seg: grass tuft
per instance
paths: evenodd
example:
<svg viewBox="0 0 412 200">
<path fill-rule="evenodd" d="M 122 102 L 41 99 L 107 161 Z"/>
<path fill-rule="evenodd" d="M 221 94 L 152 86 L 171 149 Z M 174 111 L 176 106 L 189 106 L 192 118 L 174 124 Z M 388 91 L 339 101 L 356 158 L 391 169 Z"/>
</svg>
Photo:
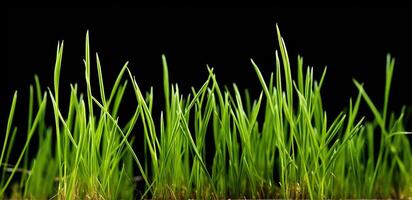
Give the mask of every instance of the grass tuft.
<svg viewBox="0 0 412 200">
<path fill-rule="evenodd" d="M 166 57 L 162 54 L 164 106 L 160 114 L 155 112 L 153 88 L 146 92 L 142 92 L 126 61 L 108 93 L 100 58 L 97 53 L 92 59 L 89 32 L 86 33 L 84 68 L 86 91 L 79 91 L 77 84 L 70 85 L 69 104 L 63 107 L 60 101 L 60 72 L 62 67 L 63 41 L 57 45 L 53 88 L 43 89 L 36 75 L 34 87 L 30 85 L 27 123 L 27 132 L 21 132 L 13 124 L 18 93 L 14 93 L 3 139 L 0 157 L 0 198 L 61 199 L 123 199 L 146 198 L 176 199 L 187 198 L 304 198 L 316 199 L 337 198 L 412 198 L 412 151 L 407 135 L 412 133 L 405 130 L 405 108 L 399 113 L 389 112 L 390 92 L 395 63 L 394 57 L 387 55 L 385 85 L 382 105 L 376 105 L 366 92 L 362 83 L 352 80 L 359 93 L 355 98 L 349 98 L 348 108 L 333 118 L 324 109 L 321 92 L 326 75 L 326 67 L 319 80 L 314 77 L 314 67 L 304 68 L 303 58 L 298 55 L 297 66 L 291 66 L 284 39 L 276 25 L 279 49 L 275 54 L 276 63 L 274 72 L 270 76 L 261 73 L 258 62 L 251 59 L 251 65 L 262 88 L 259 96 L 253 97 L 247 89 L 243 92 L 234 83 L 231 88 L 220 86 L 212 67 L 207 66 L 208 76 L 200 88 L 192 88 L 190 94 L 181 94 L 178 85 L 170 82 Z M 121 105 L 127 89 L 132 90 L 136 105 Z M 47 124 L 46 110 L 49 100 L 52 107 L 54 124 Z M 373 113 L 373 119 L 367 121 L 359 110 L 364 105 Z M 119 111 L 120 106 L 126 106 L 134 114 L 125 120 Z M 92 67 L 96 67 L 99 88 L 92 88 Z M 23 149 L 16 149 L 15 139 L 25 133 Z M 39 147 L 36 152 L 29 152 L 29 146 L 36 141 Z M 134 144 L 137 139 L 143 143 Z M 10 159 L 12 154 L 17 159 Z"/>
</svg>

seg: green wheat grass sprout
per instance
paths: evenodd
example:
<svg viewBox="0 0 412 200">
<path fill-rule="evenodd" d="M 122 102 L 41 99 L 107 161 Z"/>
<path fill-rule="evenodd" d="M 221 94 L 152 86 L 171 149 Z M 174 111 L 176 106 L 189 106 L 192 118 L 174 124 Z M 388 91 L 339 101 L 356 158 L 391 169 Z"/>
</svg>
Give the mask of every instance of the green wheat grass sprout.
<svg viewBox="0 0 412 200">
<path fill-rule="evenodd" d="M 60 41 L 57 46 L 53 86 L 45 88 L 41 86 L 39 78 L 35 76 L 34 86 L 30 84 L 27 123 L 27 131 L 22 133 L 13 123 L 18 93 L 14 93 L 7 122 L 2 134 L 0 165 L 0 198 L 67 199 L 204 198 L 307 198 L 314 199 L 337 198 L 412 198 L 412 152 L 405 128 L 405 108 L 398 114 L 389 111 L 390 90 L 395 63 L 394 57 L 387 56 L 385 85 L 382 105 L 376 105 L 368 95 L 360 82 L 353 80 L 358 96 L 348 99 L 348 107 L 334 118 L 324 110 L 321 91 L 326 75 L 326 67 L 319 79 L 314 78 L 314 67 L 304 67 L 303 58 L 298 55 L 297 66 L 291 66 L 284 40 L 276 26 L 279 49 L 275 54 L 276 62 L 272 75 L 262 74 L 256 61 L 251 59 L 251 65 L 256 73 L 256 81 L 261 84 L 260 96 L 254 97 L 247 90 L 243 91 L 234 84 L 231 88 L 219 85 L 212 67 L 207 67 L 208 77 L 200 88 L 192 88 L 190 94 L 182 94 L 177 84 L 170 83 L 167 59 L 162 55 L 164 104 L 161 113 L 155 113 L 153 88 L 146 92 L 142 91 L 127 62 L 123 66 L 112 86 L 107 88 L 98 54 L 92 58 L 88 32 L 86 36 L 84 66 L 86 91 L 79 91 L 77 84 L 71 84 L 68 108 L 62 108 L 60 92 L 60 75 L 64 43 Z M 127 105 L 134 114 L 128 119 L 121 118 L 119 111 L 123 98 L 134 98 L 135 105 Z M 359 111 L 361 106 L 367 106 L 373 115 L 373 120 L 367 121 Z M 24 134 L 25 138 L 23 148 L 18 150 L 13 145 L 17 136 Z M 91 88 L 92 66 L 97 70 L 98 88 Z M 40 145 L 36 152 L 28 152 L 34 139 Z M 46 112 L 53 112 L 53 123 L 48 125 Z M 15 163 L 9 162 L 12 150 L 18 156 Z M 134 97 L 123 97 L 127 90 L 133 91 Z M 143 146 L 136 149 L 135 140 L 142 141 Z M 119 123 L 119 118 L 126 120 L 125 124 Z M 213 157 L 212 161 L 207 161 L 206 156 Z M 206 135 L 210 135 L 211 140 L 206 140 Z M 139 183 L 145 189 L 138 189 Z"/>
</svg>

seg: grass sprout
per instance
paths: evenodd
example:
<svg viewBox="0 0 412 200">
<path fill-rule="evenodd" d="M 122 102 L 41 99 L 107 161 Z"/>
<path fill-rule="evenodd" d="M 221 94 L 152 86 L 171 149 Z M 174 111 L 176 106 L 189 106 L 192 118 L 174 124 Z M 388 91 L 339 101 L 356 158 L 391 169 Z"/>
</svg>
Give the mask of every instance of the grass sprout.
<svg viewBox="0 0 412 200">
<path fill-rule="evenodd" d="M 107 88 L 98 53 L 92 58 L 88 31 L 86 35 L 84 66 L 84 78 L 87 91 L 79 91 L 77 84 L 71 84 L 69 96 L 61 96 L 60 81 L 64 42 L 58 42 L 54 70 L 54 82 L 51 88 L 41 87 L 38 76 L 29 88 L 29 103 L 27 113 L 27 131 L 21 131 L 13 123 L 18 95 L 16 90 L 12 99 L 9 115 L 2 135 L 0 163 L 0 198 L 25 199 L 124 199 L 147 198 L 173 199 L 190 198 L 301 198 L 319 199 L 334 198 L 412 198 L 412 154 L 410 142 L 407 135 L 412 133 L 405 130 L 405 108 L 399 113 L 390 112 L 390 92 L 395 63 L 394 57 L 387 56 L 385 85 L 382 105 L 376 105 L 360 82 L 353 80 L 358 96 L 348 99 L 348 107 L 336 116 L 330 116 L 324 108 L 321 91 L 326 75 L 326 67 L 319 80 L 314 75 L 314 67 L 304 67 L 302 56 L 297 58 L 297 66 L 291 66 L 284 39 L 276 25 L 279 49 L 275 54 L 276 63 L 273 74 L 262 74 L 257 61 L 251 59 L 251 65 L 256 73 L 255 81 L 260 83 L 262 89 L 259 96 L 252 96 L 247 89 L 243 91 L 235 84 L 231 87 L 219 85 L 213 68 L 207 67 L 207 78 L 199 89 L 192 86 L 190 94 L 182 94 L 178 85 L 170 82 L 166 57 L 162 55 L 164 104 L 161 113 L 155 113 L 153 88 L 146 92 L 141 89 L 127 61 L 123 66 L 112 86 Z M 134 114 L 126 120 L 119 112 L 120 106 L 125 106 Z M 372 112 L 372 119 L 366 119 L 359 111 L 362 105 Z M 98 88 L 92 88 L 92 67 L 97 70 Z M 53 124 L 47 123 L 46 109 L 52 109 Z M 135 104 L 122 105 L 123 98 L 134 98 Z M 17 149 L 15 143 L 17 137 L 24 141 L 22 149 Z M 133 90 L 134 97 L 125 96 L 125 90 Z M 34 143 L 39 143 L 35 153 L 30 147 Z M 68 106 L 61 103 L 61 98 L 68 98 Z"/>
</svg>

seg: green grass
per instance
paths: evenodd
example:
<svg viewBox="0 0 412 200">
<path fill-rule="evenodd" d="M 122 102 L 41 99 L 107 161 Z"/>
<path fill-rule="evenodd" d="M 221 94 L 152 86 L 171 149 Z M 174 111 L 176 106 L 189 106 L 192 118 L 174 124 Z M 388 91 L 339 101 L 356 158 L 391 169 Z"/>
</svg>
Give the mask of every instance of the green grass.
<svg viewBox="0 0 412 200">
<path fill-rule="evenodd" d="M 57 44 L 53 87 L 46 89 L 40 85 L 39 78 L 35 75 L 35 85 L 30 87 L 27 123 L 27 131 L 18 130 L 13 124 L 18 92 L 14 94 L 2 142 L 0 161 L 0 198 L 65 199 L 123 199 L 146 198 L 266 198 L 401 198 L 412 197 L 412 157 L 411 146 L 405 130 L 405 108 L 399 113 L 392 113 L 389 109 L 390 90 L 395 61 L 388 54 L 386 66 L 386 79 L 382 105 L 375 105 L 359 82 L 354 80 L 354 87 L 359 91 L 356 97 L 348 99 L 348 107 L 335 117 L 328 115 L 322 104 L 321 89 L 325 79 L 326 67 L 320 79 L 316 79 L 312 67 L 304 68 L 302 56 L 297 58 L 297 66 L 291 66 L 284 41 L 277 28 L 279 49 L 276 53 L 275 72 L 269 76 L 260 72 L 257 62 L 251 59 L 251 65 L 256 72 L 256 81 L 262 85 L 262 91 L 258 97 L 252 97 L 246 89 L 243 93 L 234 83 L 232 88 L 219 85 L 212 68 L 208 67 L 208 76 L 201 88 L 192 88 L 191 94 L 181 94 L 178 85 L 170 83 L 166 58 L 162 55 L 164 105 L 161 113 L 153 113 L 154 101 L 153 88 L 145 93 L 141 89 L 126 62 L 112 87 L 106 87 L 98 54 L 92 62 L 88 33 L 86 34 L 85 57 L 84 62 L 86 91 L 81 92 L 76 84 L 71 85 L 68 107 L 62 108 L 60 92 L 60 70 L 62 66 L 63 42 Z M 99 88 L 91 88 L 91 67 L 96 67 Z M 119 115 L 120 105 L 133 112 L 131 118 L 125 119 Z M 374 118 L 368 121 L 363 117 L 367 113 L 358 113 L 361 106 L 369 108 Z M 16 137 L 26 137 L 22 150 L 14 145 Z M 123 98 L 135 98 L 136 105 L 121 105 Z M 28 152 L 34 139 L 40 145 L 36 152 Z M 52 112 L 54 123 L 46 124 L 46 112 Z M 135 97 L 124 97 L 125 90 L 132 90 Z M 17 157 L 10 162 L 11 151 Z M 206 156 L 211 157 L 211 161 L 207 161 Z M 119 123 L 119 119 L 127 123 Z"/>
</svg>

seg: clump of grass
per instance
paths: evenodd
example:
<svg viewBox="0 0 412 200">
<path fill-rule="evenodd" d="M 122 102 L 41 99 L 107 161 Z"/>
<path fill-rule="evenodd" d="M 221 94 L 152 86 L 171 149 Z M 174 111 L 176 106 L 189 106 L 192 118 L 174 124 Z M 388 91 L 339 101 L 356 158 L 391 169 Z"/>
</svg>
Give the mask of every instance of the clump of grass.
<svg viewBox="0 0 412 200">
<path fill-rule="evenodd" d="M 164 107 L 158 119 L 153 111 L 153 89 L 144 93 L 125 62 L 109 94 L 105 94 L 106 89 L 98 53 L 95 57 L 99 89 L 91 88 L 91 59 L 88 33 L 86 37 L 84 64 L 86 88 L 85 94 L 79 93 L 77 85 L 70 85 L 71 90 L 67 109 L 61 109 L 59 91 L 63 49 L 63 41 L 57 47 L 53 87 L 46 90 L 40 86 L 39 79 L 35 75 L 35 87 L 30 86 L 27 133 L 25 143 L 22 150 L 12 149 L 18 130 L 12 125 L 17 98 L 17 91 L 13 98 L 2 146 L 0 161 L 1 167 L 0 198 L 4 198 L 7 193 L 14 195 L 7 197 L 43 199 L 54 197 L 61 199 L 132 199 L 137 197 L 146 198 L 289 198 L 404 198 L 412 196 L 412 155 L 410 142 L 404 127 L 404 108 L 398 115 L 389 111 L 390 89 L 395 60 L 387 55 L 386 80 L 382 106 L 375 105 L 365 91 L 362 84 L 354 80 L 355 85 L 359 92 L 354 99 L 350 98 L 347 110 L 332 119 L 323 108 L 321 90 L 326 74 L 326 67 L 320 79 L 315 79 L 312 67 L 304 68 L 303 59 L 299 56 L 296 68 L 291 66 L 284 41 L 277 28 L 279 48 L 275 55 L 276 61 L 275 72 L 266 77 L 252 59 L 251 64 L 263 89 L 258 97 L 252 97 L 246 89 L 244 94 L 235 84 L 231 89 L 219 85 L 212 68 L 208 68 L 208 77 L 200 88 L 192 88 L 192 93 L 185 95 L 181 94 L 178 85 L 170 83 L 166 58 L 162 55 Z M 135 95 L 136 105 L 126 105 L 134 113 L 122 127 L 119 122 L 119 109 L 129 82 Z M 39 146 L 34 159 L 30 159 L 28 150 L 35 134 L 38 139 Z M 366 105 L 375 117 L 372 121 L 366 121 L 359 112 L 360 105 Z M 46 111 L 48 100 L 53 112 L 54 125 L 46 124 Z M 11 151 L 20 151 L 16 163 L 9 163 Z M 134 139 L 143 140 L 143 147 L 134 148 Z M 144 186 L 144 190 L 137 190 L 139 182 Z M 18 182 L 11 193 L 12 181 Z M 207 162 L 206 156 L 213 157 L 212 161 Z M 135 154 L 142 150 L 140 158 Z"/>
</svg>

